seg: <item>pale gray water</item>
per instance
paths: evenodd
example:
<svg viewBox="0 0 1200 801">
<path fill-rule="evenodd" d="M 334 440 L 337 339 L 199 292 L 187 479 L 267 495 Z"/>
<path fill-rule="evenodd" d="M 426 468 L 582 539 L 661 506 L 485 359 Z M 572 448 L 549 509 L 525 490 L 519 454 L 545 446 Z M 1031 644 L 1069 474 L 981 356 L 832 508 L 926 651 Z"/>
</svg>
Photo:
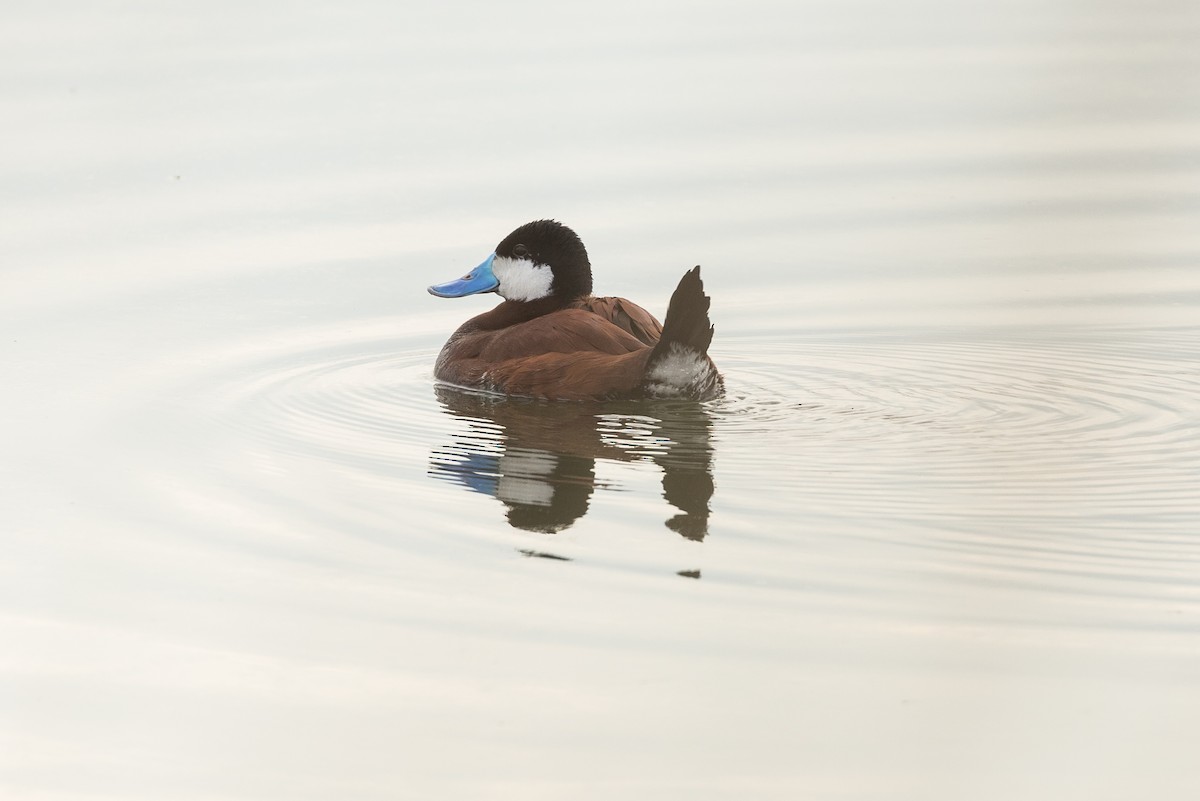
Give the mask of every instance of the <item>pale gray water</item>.
<svg viewBox="0 0 1200 801">
<path fill-rule="evenodd" d="M 0 368 L 1 372 L 0 797 L 19 799 L 569 798 L 720 799 L 1194 799 L 1200 792 L 1200 40 L 1200 15 L 1190 3 L 1042 3 L 459 4 L 83 3 L 9 4 L 0 12 Z M 629 296 L 659 314 L 683 270 L 703 263 L 729 397 L 704 406 L 539 404 L 435 388 L 431 362 L 448 333 L 489 299 L 434 300 L 423 287 L 462 274 L 517 224 L 546 215 L 576 227 L 590 249 L 599 292 Z"/>
</svg>

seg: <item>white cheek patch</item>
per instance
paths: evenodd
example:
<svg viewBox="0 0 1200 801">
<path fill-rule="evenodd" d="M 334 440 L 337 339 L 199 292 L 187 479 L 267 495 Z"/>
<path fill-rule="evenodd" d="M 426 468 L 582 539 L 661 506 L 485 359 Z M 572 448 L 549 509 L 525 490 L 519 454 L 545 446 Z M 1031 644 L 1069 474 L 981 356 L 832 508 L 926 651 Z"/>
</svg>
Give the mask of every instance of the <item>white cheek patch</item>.
<svg viewBox="0 0 1200 801">
<path fill-rule="evenodd" d="M 499 283 L 497 291 L 505 300 L 520 301 L 536 300 L 550 295 L 553 281 L 553 273 L 548 265 L 537 265 L 527 259 L 513 259 L 496 256 L 492 263 L 492 271 Z"/>
</svg>

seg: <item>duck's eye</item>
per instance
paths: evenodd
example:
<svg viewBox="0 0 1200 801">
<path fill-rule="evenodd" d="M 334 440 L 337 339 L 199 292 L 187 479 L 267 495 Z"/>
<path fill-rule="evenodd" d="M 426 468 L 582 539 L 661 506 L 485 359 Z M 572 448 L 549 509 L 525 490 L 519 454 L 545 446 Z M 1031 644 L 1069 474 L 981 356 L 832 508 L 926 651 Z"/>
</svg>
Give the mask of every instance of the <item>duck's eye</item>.
<svg viewBox="0 0 1200 801">
<path fill-rule="evenodd" d="M 513 256 L 520 258 L 529 255 L 528 249 L 525 245 L 521 244 L 517 244 L 513 249 Z"/>
</svg>

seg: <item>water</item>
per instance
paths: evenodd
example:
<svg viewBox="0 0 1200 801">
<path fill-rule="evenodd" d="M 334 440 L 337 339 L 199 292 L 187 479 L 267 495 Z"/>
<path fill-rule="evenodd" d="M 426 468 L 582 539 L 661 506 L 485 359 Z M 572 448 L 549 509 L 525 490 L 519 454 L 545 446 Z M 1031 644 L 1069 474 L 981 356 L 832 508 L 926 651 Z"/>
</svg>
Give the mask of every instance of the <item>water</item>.
<svg viewBox="0 0 1200 801">
<path fill-rule="evenodd" d="M 843 4 L 446 5 L 417 10 L 389 4 L 66 4 L 10 4 L 1 12 L 0 301 L 3 539 L 0 594 L 0 796 L 24 799 L 515 798 L 1193 799 L 1200 791 L 1200 325 L 1200 17 L 1185 3 Z M 703 263 L 729 395 L 711 404 L 553 404 L 483 396 L 434 385 L 431 364 L 446 335 L 489 300 L 438 301 L 423 290 L 474 265 L 516 224 L 547 215 L 575 226 L 590 249 L 599 292 L 629 296 L 659 315 L 683 270 Z"/>
</svg>

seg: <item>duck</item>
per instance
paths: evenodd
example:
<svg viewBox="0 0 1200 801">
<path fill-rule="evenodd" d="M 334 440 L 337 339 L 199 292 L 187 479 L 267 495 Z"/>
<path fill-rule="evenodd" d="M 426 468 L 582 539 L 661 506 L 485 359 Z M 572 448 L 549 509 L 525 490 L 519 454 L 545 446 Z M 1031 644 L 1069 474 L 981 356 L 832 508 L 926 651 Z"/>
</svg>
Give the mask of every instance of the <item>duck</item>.
<svg viewBox="0 0 1200 801">
<path fill-rule="evenodd" d="M 447 384 L 506 395 L 566 401 L 655 399 L 710 400 L 724 393 L 724 380 L 707 353 L 715 330 L 709 318 L 710 299 L 704 290 L 699 264 L 684 274 L 672 295 L 662 324 L 642 307 L 623 297 L 594 297 L 591 265 L 584 243 L 572 229 L 554 219 L 527 222 L 508 234 L 479 265 L 461 278 L 428 287 L 429 293 L 440 298 L 457 298 L 494 292 L 503 299 L 497 306 L 464 322 L 448 339 L 435 361 L 434 378 Z"/>
</svg>

